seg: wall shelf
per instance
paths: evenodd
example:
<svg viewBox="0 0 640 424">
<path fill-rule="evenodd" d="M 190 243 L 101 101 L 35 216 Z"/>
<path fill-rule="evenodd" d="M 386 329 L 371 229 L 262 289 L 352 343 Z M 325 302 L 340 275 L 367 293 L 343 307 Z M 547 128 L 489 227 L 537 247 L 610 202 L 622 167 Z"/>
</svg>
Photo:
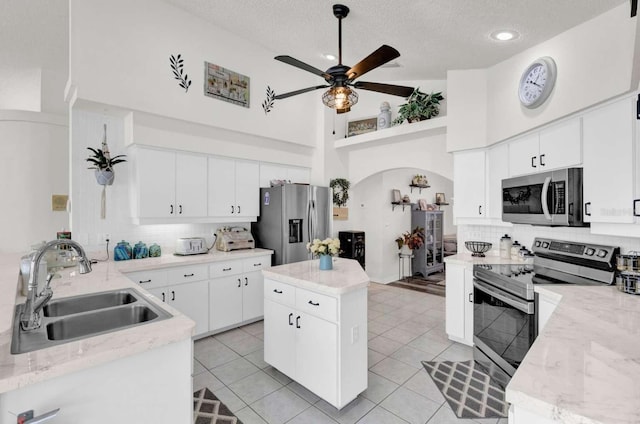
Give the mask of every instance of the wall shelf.
<svg viewBox="0 0 640 424">
<path fill-rule="evenodd" d="M 411 189 L 411 193 L 413 192 L 413 188 L 418 188 L 419 190 L 420 195 L 422 189 L 430 188 L 430 185 L 421 185 L 411 184 L 409 185 Z"/>
<path fill-rule="evenodd" d="M 405 206 L 409 206 L 410 207 L 415 204 L 414 203 L 396 202 L 391 202 L 392 206 L 392 211 L 396 209 L 394 208 L 397 206 L 402 206 L 402 210 L 404 211 L 405 210 Z"/>
<path fill-rule="evenodd" d="M 446 133 L 446 127 L 447 121 L 446 116 L 442 116 L 419 122 L 408 124 L 403 124 L 388 128 L 372 132 L 340 139 L 334 142 L 334 148 L 338 150 L 342 149 L 346 150 L 362 148 L 378 145 L 390 144 L 419 136 L 429 136 Z"/>
</svg>

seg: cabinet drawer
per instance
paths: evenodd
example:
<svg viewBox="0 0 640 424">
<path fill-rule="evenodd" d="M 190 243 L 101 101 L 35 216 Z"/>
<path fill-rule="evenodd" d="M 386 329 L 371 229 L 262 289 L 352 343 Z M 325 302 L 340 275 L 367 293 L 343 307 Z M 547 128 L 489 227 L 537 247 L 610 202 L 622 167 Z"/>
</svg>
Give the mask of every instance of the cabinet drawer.
<svg viewBox="0 0 640 424">
<path fill-rule="evenodd" d="M 167 274 L 167 269 L 158 269 L 160 270 L 139 271 L 137 272 L 127 273 L 126 276 L 135 283 L 146 289 L 151 289 L 168 285 Z"/>
<path fill-rule="evenodd" d="M 275 301 L 284 304 L 294 307 L 295 303 L 295 288 L 287 284 L 268 279 L 264 279 L 264 297 Z"/>
<path fill-rule="evenodd" d="M 270 267 L 271 261 L 270 256 L 258 256 L 260 257 L 249 258 L 242 260 L 242 266 L 243 272 L 248 272 L 257 271 L 266 268 Z"/>
<path fill-rule="evenodd" d="M 187 266 L 181 267 L 171 268 L 167 270 L 167 276 L 168 282 L 172 284 L 185 282 L 200 281 L 208 279 L 208 272 L 207 265 L 195 265 L 193 266 Z"/>
<path fill-rule="evenodd" d="M 296 288 L 295 301 L 295 305 L 297 310 L 308 313 L 327 320 L 333 321 L 337 321 L 337 299 L 333 297 L 321 294 L 301 288 Z"/>
<path fill-rule="evenodd" d="M 210 278 L 225 277 L 223 276 L 238 274 L 243 272 L 243 265 L 241 260 L 232 261 L 216 262 L 209 265 Z"/>
</svg>

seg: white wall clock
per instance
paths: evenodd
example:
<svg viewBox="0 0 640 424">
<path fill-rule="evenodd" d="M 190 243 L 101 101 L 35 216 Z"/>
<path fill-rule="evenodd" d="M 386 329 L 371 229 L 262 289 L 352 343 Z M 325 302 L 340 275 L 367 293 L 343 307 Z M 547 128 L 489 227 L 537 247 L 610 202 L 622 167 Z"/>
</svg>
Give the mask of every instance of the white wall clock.
<svg viewBox="0 0 640 424">
<path fill-rule="evenodd" d="M 542 57 L 532 62 L 526 69 L 521 76 L 518 88 L 518 93 L 521 104 L 526 107 L 532 109 L 537 107 L 544 103 L 552 91 L 556 80 L 556 65 L 554 61 L 551 57 Z"/>
</svg>

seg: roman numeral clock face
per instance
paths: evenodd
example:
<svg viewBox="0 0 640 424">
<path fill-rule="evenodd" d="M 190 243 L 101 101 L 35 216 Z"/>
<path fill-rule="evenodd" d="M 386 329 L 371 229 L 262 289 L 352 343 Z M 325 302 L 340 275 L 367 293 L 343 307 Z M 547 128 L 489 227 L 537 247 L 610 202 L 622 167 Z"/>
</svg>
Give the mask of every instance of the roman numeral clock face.
<svg viewBox="0 0 640 424">
<path fill-rule="evenodd" d="M 556 68 L 555 63 L 551 57 L 543 57 L 535 61 L 525 69 L 521 77 L 518 90 L 519 98 L 522 105 L 528 108 L 535 108 L 541 105 L 550 95 L 554 85 L 556 76 Z"/>
</svg>

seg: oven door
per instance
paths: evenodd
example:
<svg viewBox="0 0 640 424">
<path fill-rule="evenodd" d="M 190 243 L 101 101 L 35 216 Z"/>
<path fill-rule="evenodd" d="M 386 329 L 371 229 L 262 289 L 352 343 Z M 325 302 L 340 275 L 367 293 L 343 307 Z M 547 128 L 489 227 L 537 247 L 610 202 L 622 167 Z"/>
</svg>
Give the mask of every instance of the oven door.
<svg viewBox="0 0 640 424">
<path fill-rule="evenodd" d="M 535 302 L 531 300 L 526 300 L 505 292 L 481 280 L 474 279 L 474 345 L 480 355 L 474 355 L 475 359 L 488 369 L 498 367 L 511 378 L 537 336 L 537 321 L 535 317 Z"/>
<path fill-rule="evenodd" d="M 568 169 L 560 170 L 507 179 L 502 181 L 502 212 L 503 220 L 508 222 L 544 225 L 568 225 L 567 197 Z"/>
</svg>

